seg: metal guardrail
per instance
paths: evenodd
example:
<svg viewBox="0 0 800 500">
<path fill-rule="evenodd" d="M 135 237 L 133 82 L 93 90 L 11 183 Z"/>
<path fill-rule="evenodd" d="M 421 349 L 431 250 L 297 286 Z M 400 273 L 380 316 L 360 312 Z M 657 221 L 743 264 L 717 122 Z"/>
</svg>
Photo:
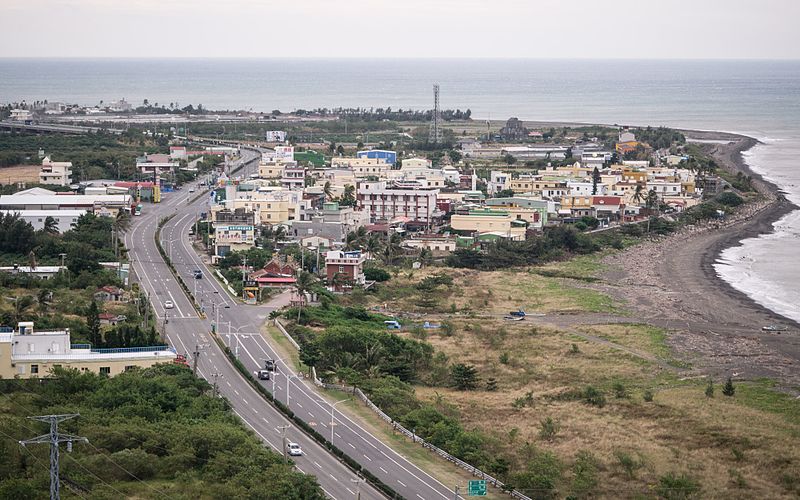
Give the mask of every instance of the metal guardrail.
<svg viewBox="0 0 800 500">
<path fill-rule="evenodd" d="M 165 345 L 163 346 L 137 347 L 125 348 L 103 348 L 91 349 L 91 353 L 111 354 L 109 353 L 123 353 L 146 352 L 155 352 L 170 351 L 175 352 L 173 348 L 169 346 Z"/>
<path fill-rule="evenodd" d="M 279 320 L 276 317 L 275 324 L 278 329 L 289 341 L 299 352 L 300 346 L 295 340 L 288 332 Z M 315 380 L 316 380 L 316 375 L 314 376 Z"/>
<path fill-rule="evenodd" d="M 521 500 L 531 500 L 531 498 L 516 490 L 506 490 L 503 482 L 472 465 L 427 442 L 395 421 L 387 414 L 374 404 L 361 389 L 355 387 L 326 383 L 317 378 L 316 370 L 312 367 L 312 375 L 314 384 L 323 388 L 345 392 L 353 393 L 383 420 L 392 425 L 395 432 L 398 432 L 408 437 L 415 443 L 419 443 L 422 447 L 430 450 L 442 458 L 456 465 L 469 472 L 474 476 L 484 480 L 507 493 L 513 498 Z"/>
</svg>

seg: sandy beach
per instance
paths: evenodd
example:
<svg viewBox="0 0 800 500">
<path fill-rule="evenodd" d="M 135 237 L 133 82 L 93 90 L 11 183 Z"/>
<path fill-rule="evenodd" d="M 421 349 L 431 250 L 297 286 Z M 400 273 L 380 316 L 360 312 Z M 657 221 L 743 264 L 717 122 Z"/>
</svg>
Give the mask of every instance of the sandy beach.
<svg viewBox="0 0 800 500">
<path fill-rule="evenodd" d="M 729 144 L 709 144 L 705 146 L 722 167 L 733 172 L 740 171 L 753 177 L 755 187 L 763 195 L 761 200 L 743 206 L 737 214 L 721 224 L 714 222 L 685 228 L 668 237 L 657 237 L 606 259 L 609 269 L 605 276 L 604 290 L 624 302 L 631 313 L 642 320 L 672 330 L 669 340 L 672 347 L 691 364 L 695 371 L 721 377 L 748 378 L 769 377 L 780 381 L 787 387 L 800 384 L 800 325 L 767 309 L 732 287 L 716 274 L 713 265 L 724 249 L 738 244 L 741 240 L 773 231 L 772 223 L 797 207 L 784 199 L 777 187 L 749 169 L 741 154 L 758 142 L 752 138 L 728 133 L 684 131 L 690 138 L 708 140 L 731 140 Z M 774 324 L 786 326 L 789 330 L 780 334 L 763 332 L 761 327 Z"/>
</svg>

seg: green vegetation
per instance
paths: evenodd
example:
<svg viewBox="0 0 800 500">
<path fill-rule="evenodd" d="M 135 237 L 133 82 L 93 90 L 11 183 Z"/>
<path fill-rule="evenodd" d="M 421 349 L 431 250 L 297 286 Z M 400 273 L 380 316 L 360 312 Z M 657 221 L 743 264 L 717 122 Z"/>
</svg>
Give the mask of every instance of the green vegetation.
<svg viewBox="0 0 800 500">
<path fill-rule="evenodd" d="M 157 496 L 181 499 L 200 498 L 234 498 L 323 499 L 323 493 L 311 476 L 295 471 L 277 454 L 264 447 L 254 434 L 244 428 L 225 401 L 214 396 L 208 383 L 194 377 L 188 369 L 174 365 L 160 365 L 152 368 L 130 371 L 112 378 L 60 369 L 47 382 L 16 380 L 2 381 L 0 424 L 3 430 L 0 447 L 5 458 L 0 469 L 0 498 L 45 498 L 49 479 L 47 446 L 20 447 L 16 441 L 46 432 L 43 425 L 28 420 L 26 416 L 61 413 L 80 413 L 80 417 L 62 424 L 60 431 L 87 437 L 90 444 L 75 444 L 72 453 L 61 453 L 61 476 L 92 498 L 149 498 Z"/>
<path fill-rule="evenodd" d="M 41 149 L 55 161 L 69 161 L 73 163 L 73 181 L 77 182 L 82 180 L 103 178 L 122 179 L 135 179 L 135 160 L 145 150 L 152 152 L 167 152 L 168 140 L 165 136 L 155 139 L 144 137 L 141 129 L 133 128 L 120 136 L 100 133 L 75 136 L 17 134 L 0 134 L 0 167 L 22 164 L 39 164 L 38 151 Z"/>
</svg>

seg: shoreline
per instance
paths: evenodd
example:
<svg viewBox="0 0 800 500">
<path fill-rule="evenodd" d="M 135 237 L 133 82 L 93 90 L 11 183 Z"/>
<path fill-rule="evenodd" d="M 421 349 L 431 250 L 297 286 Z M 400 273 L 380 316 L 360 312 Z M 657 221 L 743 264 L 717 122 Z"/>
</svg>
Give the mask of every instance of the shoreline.
<svg viewBox="0 0 800 500">
<path fill-rule="evenodd" d="M 784 197 L 781 188 L 752 170 L 741 154 L 761 142 L 749 136 L 724 132 L 680 130 L 693 139 L 733 141 L 728 143 L 706 144 L 704 148 L 724 170 L 751 175 L 755 189 L 765 198 L 744 204 L 729 222 L 721 224 L 709 223 L 687 228 L 665 237 L 655 237 L 605 260 L 610 269 L 605 273 L 606 285 L 604 291 L 625 302 L 642 320 L 670 331 L 667 344 L 694 365 L 693 370 L 706 375 L 752 379 L 767 377 L 781 381 L 785 388 L 800 386 L 800 345 L 793 340 L 800 329 L 800 324 L 760 304 L 743 292 L 738 290 L 718 275 L 714 266 L 723 250 L 740 245 L 742 240 L 774 232 L 773 222 L 799 208 Z M 761 327 L 770 324 L 781 324 L 789 327 L 789 331 L 779 335 L 761 331 Z"/>
</svg>

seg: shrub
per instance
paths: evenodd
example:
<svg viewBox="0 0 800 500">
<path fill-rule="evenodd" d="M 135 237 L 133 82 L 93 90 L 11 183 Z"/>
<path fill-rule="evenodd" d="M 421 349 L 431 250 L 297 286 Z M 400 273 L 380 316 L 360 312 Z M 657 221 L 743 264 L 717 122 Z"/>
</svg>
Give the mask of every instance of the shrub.
<svg viewBox="0 0 800 500">
<path fill-rule="evenodd" d="M 643 394 L 643 400 L 646 402 L 652 402 L 654 398 L 654 393 L 650 390 L 645 390 Z"/>
<path fill-rule="evenodd" d="M 572 468 L 573 475 L 572 488 L 575 494 L 582 496 L 594 490 L 597 485 L 597 474 L 598 462 L 595 456 L 591 453 L 582 449 L 578 454 Z"/>
<path fill-rule="evenodd" d="M 571 347 L 569 353 L 570 354 L 576 354 L 580 353 L 580 350 L 577 344 L 573 343 L 572 342 Z"/>
<path fill-rule="evenodd" d="M 731 207 L 735 207 L 740 205 L 744 203 L 743 199 L 735 193 L 730 191 L 725 191 L 715 197 L 715 201 L 720 204 L 726 206 Z"/>
<path fill-rule="evenodd" d="M 715 397 L 714 396 L 714 391 L 713 380 L 709 379 L 708 382 L 705 392 L 706 397 L 711 398 Z"/>
<path fill-rule="evenodd" d="M 638 460 L 628 453 L 621 451 L 616 451 L 614 454 L 619 464 L 629 479 L 635 479 L 637 470 L 643 467 L 643 461 Z"/>
<path fill-rule="evenodd" d="M 722 390 L 723 395 L 730 397 L 734 396 L 735 392 L 735 388 L 730 377 L 729 376 Z"/>
<path fill-rule="evenodd" d="M 655 491 L 663 498 L 669 500 L 679 500 L 691 498 L 695 496 L 700 491 L 700 487 L 696 480 L 683 473 L 679 475 L 671 472 L 659 478 L 659 483 Z"/>
<path fill-rule="evenodd" d="M 489 378 L 487 381 L 486 386 L 486 390 L 492 392 L 497 391 L 497 380 L 494 378 Z"/>
<path fill-rule="evenodd" d="M 502 364 L 506 365 L 509 363 L 510 359 L 508 352 L 504 352 L 500 354 L 499 358 L 499 362 Z"/>
<path fill-rule="evenodd" d="M 383 269 L 379 268 L 365 268 L 364 273 L 365 279 L 369 281 L 383 282 L 387 281 L 391 279 L 390 273 Z"/>
<path fill-rule="evenodd" d="M 560 430 L 560 423 L 550 417 L 548 417 L 540 421 L 540 426 L 539 437 L 544 440 L 551 441 L 554 439 Z"/>
<path fill-rule="evenodd" d="M 456 389 L 461 390 L 472 390 L 476 388 L 479 380 L 480 380 L 477 370 L 474 366 L 461 363 L 452 365 L 450 372 L 451 382 Z"/>
<path fill-rule="evenodd" d="M 620 398 L 620 399 L 629 397 L 628 396 L 627 390 L 625 387 L 621 382 L 615 382 L 612 387 L 616 398 Z"/>
<path fill-rule="evenodd" d="M 527 406 L 533 406 L 534 399 L 533 397 L 533 393 L 530 391 L 523 396 L 515 399 L 512 404 L 512 407 L 516 409 L 521 409 Z"/>
<path fill-rule="evenodd" d="M 591 386 L 587 386 L 583 392 L 583 398 L 586 403 L 601 408 L 605 406 L 606 401 L 605 397 L 603 393 L 597 389 Z"/>
</svg>

